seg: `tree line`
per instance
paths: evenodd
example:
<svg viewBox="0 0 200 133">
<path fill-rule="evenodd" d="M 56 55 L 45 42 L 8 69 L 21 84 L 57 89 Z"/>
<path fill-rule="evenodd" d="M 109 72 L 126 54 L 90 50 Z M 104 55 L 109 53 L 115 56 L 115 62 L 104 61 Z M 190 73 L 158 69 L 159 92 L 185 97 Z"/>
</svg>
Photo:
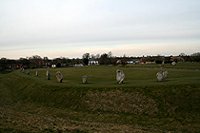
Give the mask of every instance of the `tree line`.
<svg viewBox="0 0 200 133">
<path fill-rule="evenodd" d="M 71 67 L 75 65 L 76 64 L 88 65 L 92 65 L 92 63 L 97 62 L 99 66 L 100 65 L 119 65 L 117 64 L 125 65 L 129 63 L 143 63 L 154 62 L 158 64 L 162 63 L 163 61 L 166 63 L 170 63 L 174 61 L 177 62 L 181 61 L 190 62 L 200 62 L 200 52 L 189 55 L 182 53 L 178 56 L 159 56 L 161 55 L 153 56 L 133 57 L 128 57 L 124 55 L 120 57 L 114 56 L 113 57 L 112 52 L 108 52 L 108 53 L 99 54 L 93 55 L 95 54 L 86 53 L 82 55 L 82 58 L 71 58 L 73 59 L 63 57 L 52 59 L 47 58 L 49 57 L 43 57 L 43 58 L 38 55 L 35 55 L 31 57 L 26 58 L 22 58 L 15 60 L 11 59 L 3 58 L 0 59 L 0 71 L 18 69 L 22 68 L 21 67 L 34 69 L 35 68 L 52 67 L 53 64 L 56 67 Z"/>
</svg>

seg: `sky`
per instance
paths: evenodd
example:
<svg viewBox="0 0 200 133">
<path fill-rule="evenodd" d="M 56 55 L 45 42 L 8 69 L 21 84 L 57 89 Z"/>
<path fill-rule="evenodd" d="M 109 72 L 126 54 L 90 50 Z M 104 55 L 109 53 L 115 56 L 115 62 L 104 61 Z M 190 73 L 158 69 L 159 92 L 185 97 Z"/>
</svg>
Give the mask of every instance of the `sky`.
<svg viewBox="0 0 200 133">
<path fill-rule="evenodd" d="M 97 54 L 112 52 L 113 56 L 130 56 L 165 55 L 178 55 L 182 53 L 189 55 L 193 53 L 200 52 L 200 0 L 0 0 L 0 58 L 4 57 L 7 58 L 18 59 L 22 57 L 30 57 L 34 55 L 46 56 L 50 58 L 64 57 L 73 58 L 81 58 L 84 53 Z"/>
</svg>

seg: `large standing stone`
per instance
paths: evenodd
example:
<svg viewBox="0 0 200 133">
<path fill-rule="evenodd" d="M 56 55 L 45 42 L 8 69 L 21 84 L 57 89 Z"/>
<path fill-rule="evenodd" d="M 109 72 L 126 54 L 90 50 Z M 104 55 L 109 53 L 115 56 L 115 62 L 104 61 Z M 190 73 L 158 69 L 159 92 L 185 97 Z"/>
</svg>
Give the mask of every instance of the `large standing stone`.
<svg viewBox="0 0 200 133">
<path fill-rule="evenodd" d="M 157 80 L 157 81 L 161 82 L 159 81 L 164 81 L 167 77 L 168 76 L 168 72 L 166 71 L 160 70 L 162 71 L 160 71 L 156 74 Z"/>
<path fill-rule="evenodd" d="M 56 77 L 58 82 L 62 83 L 63 77 L 62 73 L 59 71 L 57 72 L 56 73 Z"/>
<path fill-rule="evenodd" d="M 118 69 L 116 72 L 116 79 L 118 84 L 119 84 L 123 83 L 125 76 L 125 75 L 123 71 Z"/>
<path fill-rule="evenodd" d="M 50 80 L 50 73 L 48 69 L 46 72 L 47 80 Z"/>
</svg>

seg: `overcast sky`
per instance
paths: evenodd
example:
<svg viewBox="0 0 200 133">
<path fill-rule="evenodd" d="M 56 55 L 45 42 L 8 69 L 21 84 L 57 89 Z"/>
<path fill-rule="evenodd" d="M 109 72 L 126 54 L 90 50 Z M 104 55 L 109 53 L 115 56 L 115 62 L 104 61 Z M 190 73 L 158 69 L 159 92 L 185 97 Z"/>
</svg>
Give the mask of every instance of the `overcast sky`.
<svg viewBox="0 0 200 133">
<path fill-rule="evenodd" d="M 100 54 L 112 51 L 113 55 L 122 56 L 125 54 L 129 56 L 156 55 L 177 55 L 181 53 L 190 54 L 196 52 L 200 52 L 200 0 L 0 0 L 0 57 L 13 58 L 17 59 L 21 57 L 25 57 L 35 55 L 46 56 L 50 58 L 63 57 L 81 57 L 84 53 L 88 52 L 92 54 Z"/>
</svg>

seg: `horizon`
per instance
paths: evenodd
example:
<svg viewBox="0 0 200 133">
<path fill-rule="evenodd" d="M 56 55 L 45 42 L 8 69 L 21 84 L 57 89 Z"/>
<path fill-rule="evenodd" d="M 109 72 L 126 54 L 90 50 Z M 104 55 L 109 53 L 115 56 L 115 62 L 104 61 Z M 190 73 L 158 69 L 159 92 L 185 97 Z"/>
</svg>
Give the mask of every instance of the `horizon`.
<svg viewBox="0 0 200 133">
<path fill-rule="evenodd" d="M 108 53 L 93 54 L 89 53 L 89 59 L 92 59 L 92 56 L 100 55 L 100 56 L 104 54 L 108 54 L 109 56 L 110 51 L 111 53 L 112 55 L 110 56 L 113 58 L 121 58 L 125 57 L 130 58 L 143 58 L 144 56 L 144 58 L 148 57 L 146 58 L 151 57 L 183 57 L 190 56 L 194 56 L 194 54 L 198 54 L 199 57 L 200 52 L 196 52 L 191 54 L 180 53 L 179 55 L 159 55 L 161 54 L 154 55 L 150 55 L 134 56 L 128 56 L 124 54 L 124 55 L 117 56 L 112 54 L 112 52 L 110 50 Z M 49 58 L 48 56 L 32 55 L 33 56 L 29 56 L 17 58 L 8 58 L 4 57 L 0 58 L 0 60 L 5 58 L 7 60 L 17 60 L 24 59 L 28 59 L 28 60 L 35 56 L 37 56 L 41 58 L 42 59 L 46 58 L 46 56 L 49 60 L 60 59 L 83 59 L 82 55 L 81 57 L 70 57 L 72 58 L 68 57 L 60 56 L 59 57 Z M 101 57 L 96 58 L 95 56 L 95 59 L 97 59 Z M 83 53 L 86 54 L 88 53 Z"/>
<path fill-rule="evenodd" d="M 144 0 L 139 1 L 133 0 L 77 0 L 55 1 L 57 0 L 0 0 L 0 58 L 16 59 L 38 55 L 42 57 L 56 58 L 60 57 L 73 58 L 81 58 L 84 53 L 97 54 L 112 52 L 113 56 L 140 56 L 162 55 L 167 56 L 172 55 L 176 56 L 182 53 L 189 55 L 200 52 L 200 13 L 200 1 L 196 0 L 165 0 L 161 1 L 153 0 L 152 1 Z"/>
</svg>

